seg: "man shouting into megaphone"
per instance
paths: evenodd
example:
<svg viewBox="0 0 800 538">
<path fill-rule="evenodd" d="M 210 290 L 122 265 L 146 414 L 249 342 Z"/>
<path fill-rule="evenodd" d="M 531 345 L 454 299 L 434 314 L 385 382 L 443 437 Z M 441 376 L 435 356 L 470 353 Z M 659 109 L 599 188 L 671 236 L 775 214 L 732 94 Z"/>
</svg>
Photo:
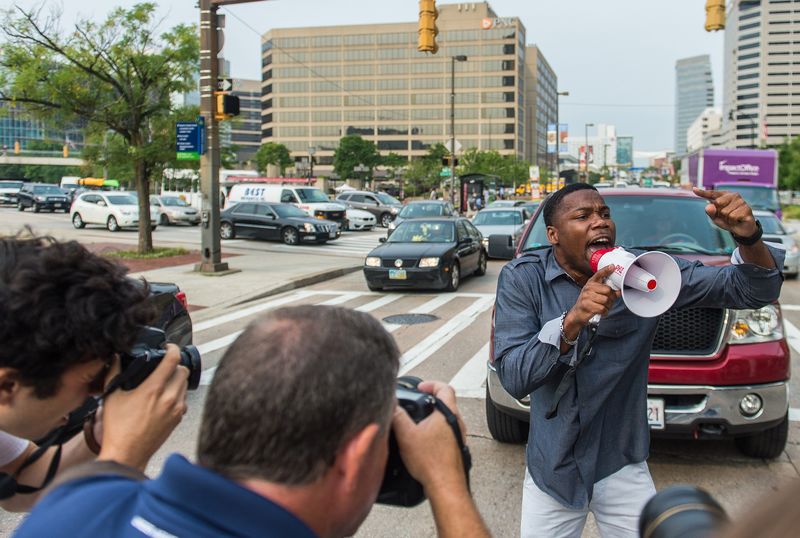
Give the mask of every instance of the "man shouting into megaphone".
<svg viewBox="0 0 800 538">
<path fill-rule="evenodd" d="M 638 536 L 638 518 L 646 501 L 656 492 L 647 465 L 649 430 L 646 414 L 648 360 L 660 313 L 669 308 L 704 307 L 759 308 L 777 300 L 781 289 L 784 253 L 761 242 L 761 227 L 739 193 L 694 189 L 695 194 L 707 200 L 706 212 L 715 225 L 730 232 L 738 244 L 729 267 L 715 267 L 658 254 L 675 267 L 674 280 L 655 281 L 659 273 L 643 265 L 636 270 L 646 278 L 633 295 L 648 308 L 640 308 L 613 284 L 626 276 L 639 253 L 620 250 L 598 265 L 597 260 L 616 244 L 616 228 L 609 208 L 595 187 L 580 182 L 559 190 L 547 200 L 542 210 L 550 247 L 527 253 L 504 266 L 499 279 L 496 302 L 494 351 L 496 371 L 505 389 L 517 399 L 530 395 L 531 420 L 526 456 L 527 469 L 523 489 L 521 536 L 580 536 L 589 510 L 594 515 L 603 536 Z M 670 297 L 656 313 L 649 310 L 648 293 L 659 289 Z M 656 260 L 654 268 L 666 262 Z"/>
</svg>

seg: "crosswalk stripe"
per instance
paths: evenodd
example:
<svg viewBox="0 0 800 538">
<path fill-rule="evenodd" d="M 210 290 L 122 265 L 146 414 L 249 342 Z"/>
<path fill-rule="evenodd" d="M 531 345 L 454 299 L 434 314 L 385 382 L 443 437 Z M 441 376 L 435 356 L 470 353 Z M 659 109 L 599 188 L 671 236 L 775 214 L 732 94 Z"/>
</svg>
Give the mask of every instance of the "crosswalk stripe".
<svg viewBox="0 0 800 538">
<path fill-rule="evenodd" d="M 277 307 L 291 302 L 299 300 L 314 294 L 314 292 L 306 291 L 299 291 L 288 296 L 270 301 L 240 310 L 207 321 L 194 324 L 193 329 L 195 333 L 252 315 L 253 314 Z"/>
<path fill-rule="evenodd" d="M 792 348 L 797 352 L 800 353 L 800 330 L 796 326 L 786 319 L 784 317 L 784 324 L 787 341 Z"/>
<path fill-rule="evenodd" d="M 476 300 L 472 305 L 448 321 L 415 346 L 402 355 L 399 375 L 403 375 L 421 363 L 443 346 L 451 339 L 471 324 L 479 315 L 492 306 L 493 299 L 484 298 Z"/>
<path fill-rule="evenodd" d="M 369 303 L 356 308 L 357 311 L 366 312 L 370 312 L 385 306 L 405 296 L 406 295 L 400 294 L 393 294 L 391 295 L 386 295 Z"/>
<path fill-rule="evenodd" d="M 440 295 L 432 300 L 429 301 L 412 310 L 411 313 L 420 314 L 428 314 L 433 311 L 442 306 L 454 298 L 456 294 L 443 294 L 445 295 Z"/>
<path fill-rule="evenodd" d="M 449 383 L 456 392 L 457 396 L 467 398 L 483 398 L 485 395 L 484 384 L 486 376 L 486 365 L 489 355 L 489 349 L 490 343 L 487 342 L 457 373 L 450 381 Z"/>
<path fill-rule="evenodd" d="M 320 305 L 327 305 L 332 306 L 342 304 L 361 296 L 365 294 L 361 292 L 350 292 L 352 293 L 347 293 L 320 303 Z"/>
<path fill-rule="evenodd" d="M 800 311 L 800 305 L 794 305 L 782 304 L 782 302 L 780 306 L 782 310 L 789 311 Z"/>
</svg>

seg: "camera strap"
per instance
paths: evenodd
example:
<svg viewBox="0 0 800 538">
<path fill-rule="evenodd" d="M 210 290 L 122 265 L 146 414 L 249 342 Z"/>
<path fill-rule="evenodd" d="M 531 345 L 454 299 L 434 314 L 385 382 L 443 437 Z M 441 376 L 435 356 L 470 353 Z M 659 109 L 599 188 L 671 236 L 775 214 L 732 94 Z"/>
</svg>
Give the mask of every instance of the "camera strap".
<svg viewBox="0 0 800 538">
<path fill-rule="evenodd" d="M 435 398 L 435 408 L 444 415 L 446 421 L 450 426 L 455 436 L 462 458 L 468 489 L 470 489 L 470 482 L 469 473 L 472 463 L 471 454 L 463 438 L 462 432 L 459 426 L 457 417 L 440 399 Z"/>
<path fill-rule="evenodd" d="M 598 324 L 593 323 L 588 324 L 589 338 L 578 356 L 576 361 L 565 371 L 554 393 L 553 399 L 550 410 L 546 413 L 545 417 L 548 421 L 557 415 L 558 407 L 561 400 L 571 385 L 576 373 L 577 367 L 588 357 L 591 352 L 594 341 L 597 335 Z"/>
</svg>

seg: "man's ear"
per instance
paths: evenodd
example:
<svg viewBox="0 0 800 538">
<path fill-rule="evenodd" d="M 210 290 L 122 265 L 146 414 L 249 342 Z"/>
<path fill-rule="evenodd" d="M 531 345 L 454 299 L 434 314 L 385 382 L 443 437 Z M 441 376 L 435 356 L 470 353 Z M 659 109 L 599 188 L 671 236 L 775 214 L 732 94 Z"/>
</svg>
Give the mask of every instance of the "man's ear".
<svg viewBox="0 0 800 538">
<path fill-rule="evenodd" d="M 546 235 L 548 240 L 551 245 L 558 245 L 558 233 L 557 229 L 553 226 L 547 226 L 546 231 Z"/>
<path fill-rule="evenodd" d="M 376 444 L 382 428 L 377 424 L 371 423 L 351 437 L 340 450 L 336 458 L 335 466 L 344 492 L 355 491 L 360 485 L 360 475 L 363 468 L 367 463 L 372 452 L 377 448 Z"/>
<path fill-rule="evenodd" d="M 20 387 L 17 369 L 5 367 L 0 367 L 0 405 L 11 405 Z"/>
</svg>

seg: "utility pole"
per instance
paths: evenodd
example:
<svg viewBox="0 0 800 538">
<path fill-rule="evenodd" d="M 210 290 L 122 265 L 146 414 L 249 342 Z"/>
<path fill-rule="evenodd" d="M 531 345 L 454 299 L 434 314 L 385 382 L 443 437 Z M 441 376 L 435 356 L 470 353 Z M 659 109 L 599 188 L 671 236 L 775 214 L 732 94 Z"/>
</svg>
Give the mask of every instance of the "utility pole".
<svg viewBox="0 0 800 538">
<path fill-rule="evenodd" d="M 455 84 L 454 69 L 456 61 L 463 62 L 468 60 L 467 56 L 463 55 L 459 55 L 455 56 L 451 56 L 451 82 L 450 105 L 451 103 L 450 118 L 451 122 L 450 129 L 450 187 L 450 203 L 454 206 L 455 172 L 455 138 L 454 134 L 455 118 L 454 110 L 455 100 L 455 91 L 454 86 Z"/>
<path fill-rule="evenodd" d="M 569 91 L 564 91 L 558 92 L 557 90 L 556 97 L 556 144 L 556 155 L 555 172 L 557 184 L 560 179 L 560 142 L 561 142 L 560 138 L 561 132 L 560 128 L 559 107 L 559 100 L 561 96 L 569 97 Z"/>
<path fill-rule="evenodd" d="M 584 150 L 585 164 L 584 168 L 585 174 L 585 182 L 589 184 L 589 155 L 588 132 L 588 128 L 595 125 L 592 123 L 585 123 L 585 146 Z"/>
<path fill-rule="evenodd" d="M 220 46 L 218 35 L 219 22 L 217 11 L 220 6 L 253 2 L 259 0 L 199 0 L 200 17 L 200 114 L 204 120 L 206 137 L 205 150 L 200 159 L 200 184 L 202 196 L 201 215 L 201 261 L 195 267 L 195 271 L 205 273 L 216 273 L 228 271 L 228 264 L 221 262 L 221 248 L 219 231 L 220 217 L 219 169 L 220 163 L 219 123 L 215 117 L 215 93 L 218 82 L 218 54 Z"/>
</svg>

